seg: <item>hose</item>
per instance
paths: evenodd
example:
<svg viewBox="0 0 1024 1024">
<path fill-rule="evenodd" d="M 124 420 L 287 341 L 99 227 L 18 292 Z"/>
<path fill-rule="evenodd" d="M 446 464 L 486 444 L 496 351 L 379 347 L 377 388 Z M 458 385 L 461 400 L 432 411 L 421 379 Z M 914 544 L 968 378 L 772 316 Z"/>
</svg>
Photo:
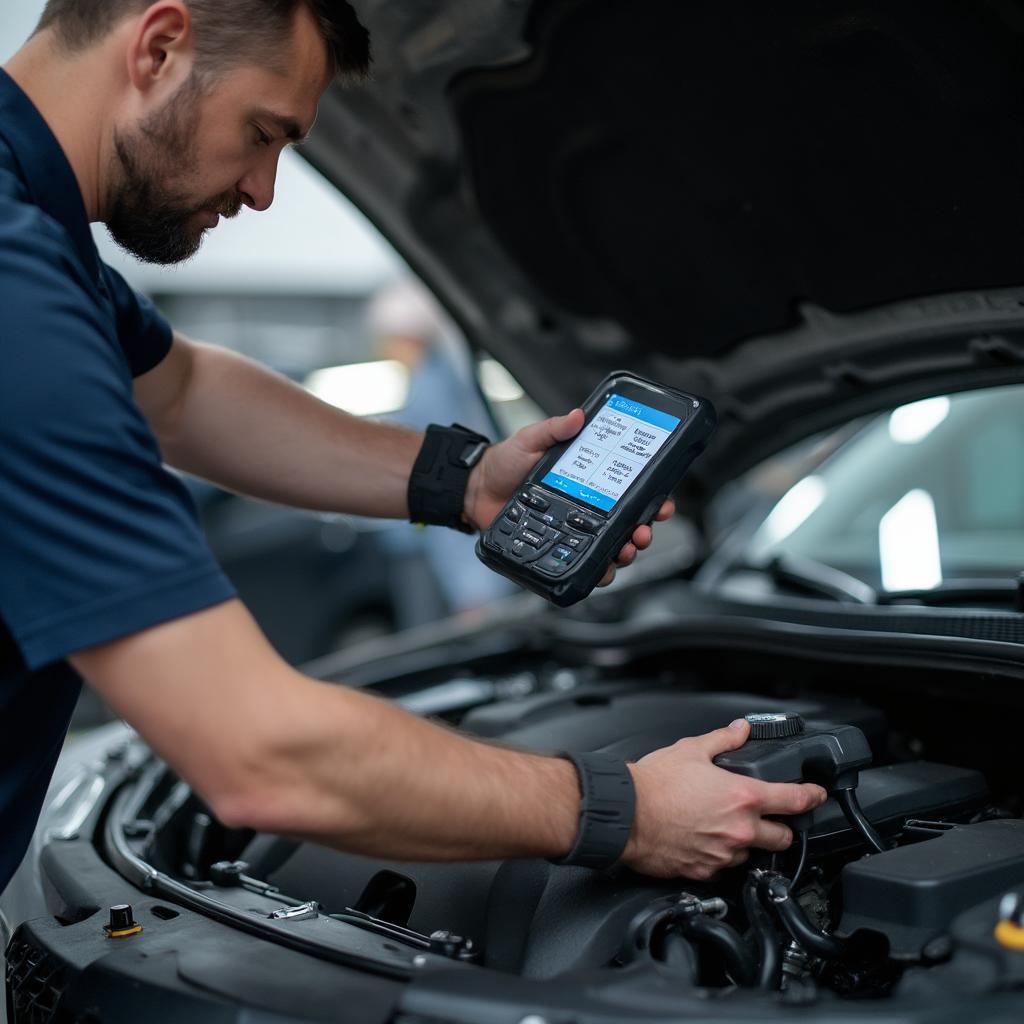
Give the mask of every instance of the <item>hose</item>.
<svg viewBox="0 0 1024 1024">
<path fill-rule="evenodd" d="M 700 945 L 706 944 L 715 948 L 722 957 L 725 962 L 728 973 L 736 984 L 742 987 L 753 987 L 756 980 L 757 970 L 752 956 L 739 933 L 731 926 L 724 922 L 701 915 L 694 915 L 680 923 L 679 927 L 685 936 Z"/>
<path fill-rule="evenodd" d="M 691 984 L 696 984 L 698 969 L 697 955 L 692 945 L 678 930 L 673 929 L 664 935 L 662 946 L 662 959 L 666 965 L 681 973 L 685 974 Z"/>
<path fill-rule="evenodd" d="M 865 816 L 858 800 L 855 789 L 840 789 L 835 791 L 834 795 L 850 825 L 858 831 L 867 843 L 878 853 L 886 852 L 888 848 L 877 832 Z"/>
<path fill-rule="evenodd" d="M 836 937 L 825 932 L 810 922 L 797 901 L 790 896 L 790 883 L 779 875 L 761 880 L 761 885 L 766 892 L 785 927 L 793 939 L 809 952 L 825 959 L 834 959 L 843 955 L 846 944 Z"/>
<path fill-rule="evenodd" d="M 744 885 L 742 896 L 746 914 L 754 935 L 758 956 L 758 987 L 764 990 L 773 991 L 778 989 L 781 979 L 781 968 L 782 964 L 779 937 L 771 917 L 762 903 L 757 891 L 758 877 L 750 875 Z"/>
</svg>

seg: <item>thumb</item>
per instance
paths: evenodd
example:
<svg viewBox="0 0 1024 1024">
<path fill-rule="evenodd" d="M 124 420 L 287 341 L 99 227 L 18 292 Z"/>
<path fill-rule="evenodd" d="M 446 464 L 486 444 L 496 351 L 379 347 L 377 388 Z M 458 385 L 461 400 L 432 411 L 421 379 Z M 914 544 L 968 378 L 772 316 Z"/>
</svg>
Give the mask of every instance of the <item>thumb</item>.
<svg viewBox="0 0 1024 1024">
<path fill-rule="evenodd" d="M 737 749 L 748 740 L 750 728 L 749 724 L 745 719 L 741 718 L 734 721 L 727 727 L 715 730 L 699 738 L 706 754 L 711 758 L 721 753 Z"/>
<path fill-rule="evenodd" d="M 522 428 L 518 434 L 519 441 L 525 449 L 531 452 L 541 452 L 560 442 L 570 439 L 582 429 L 585 417 L 581 409 L 577 408 L 565 415 L 553 417 Z"/>
</svg>

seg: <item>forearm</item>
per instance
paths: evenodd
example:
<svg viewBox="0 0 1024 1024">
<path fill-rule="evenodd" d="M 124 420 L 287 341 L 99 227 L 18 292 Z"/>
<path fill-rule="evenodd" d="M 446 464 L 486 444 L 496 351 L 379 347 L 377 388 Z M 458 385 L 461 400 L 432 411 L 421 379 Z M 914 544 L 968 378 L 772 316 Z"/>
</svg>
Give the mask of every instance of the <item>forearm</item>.
<svg viewBox="0 0 1024 1024">
<path fill-rule="evenodd" d="M 240 819 L 252 827 L 298 835 L 346 850 L 405 859 L 488 859 L 513 856 L 557 856 L 569 851 L 576 833 L 580 795 L 574 769 L 568 761 L 493 746 L 412 716 L 383 700 L 335 686 L 309 684 L 292 706 L 298 709 L 289 729 L 280 731 L 271 756 L 264 761 L 265 780 L 254 792 L 255 804 L 241 808 Z"/>
<path fill-rule="evenodd" d="M 181 340 L 189 349 L 190 368 L 178 401 L 153 423 L 167 463 L 240 493 L 298 507 L 395 518 L 407 517 L 406 490 L 411 469 L 422 440 L 421 434 L 395 426 L 363 420 L 323 403 L 286 378 L 231 351 Z"/>
<path fill-rule="evenodd" d="M 239 602 L 232 601 L 72 657 L 74 664 L 112 707 L 144 736 L 154 750 L 192 785 L 226 824 L 308 837 L 341 848 L 399 858 L 448 859 L 564 854 L 574 842 L 580 791 L 570 762 L 491 746 L 409 714 L 387 702 L 349 688 L 315 681 L 293 670 L 277 656 Z"/>
</svg>

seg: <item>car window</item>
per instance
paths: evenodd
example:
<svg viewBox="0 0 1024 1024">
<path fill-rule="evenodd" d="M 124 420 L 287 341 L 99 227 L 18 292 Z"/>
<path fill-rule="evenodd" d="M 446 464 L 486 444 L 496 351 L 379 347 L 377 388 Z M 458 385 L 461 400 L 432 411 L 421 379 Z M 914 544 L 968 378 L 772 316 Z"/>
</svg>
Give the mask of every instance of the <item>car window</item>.
<svg viewBox="0 0 1024 1024">
<path fill-rule="evenodd" d="M 813 471 L 803 476 L 782 495 L 755 532 L 743 555 L 750 564 L 764 564 L 781 555 L 793 556 L 837 568 L 887 591 L 936 588 L 948 580 L 982 577 L 1013 578 L 1024 566 L 1024 386 L 1009 386 L 930 398 L 905 405 L 874 419 Z"/>
</svg>

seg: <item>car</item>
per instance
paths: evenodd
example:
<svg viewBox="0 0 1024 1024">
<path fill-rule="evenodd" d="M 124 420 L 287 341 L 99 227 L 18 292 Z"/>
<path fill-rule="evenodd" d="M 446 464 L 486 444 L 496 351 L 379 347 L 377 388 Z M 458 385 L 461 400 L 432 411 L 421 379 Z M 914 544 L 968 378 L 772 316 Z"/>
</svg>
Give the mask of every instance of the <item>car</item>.
<svg viewBox="0 0 1024 1024">
<path fill-rule="evenodd" d="M 520 593 L 466 617 L 330 654 L 306 666 L 317 678 L 371 690 L 491 741 L 546 751 L 607 750 L 627 759 L 748 714 L 761 734 L 722 763 L 747 775 L 807 778 L 829 786 L 830 801 L 795 826 L 795 847 L 692 882 L 522 860 L 475 863 L 405 863 L 335 851 L 296 839 L 230 828 L 127 727 L 113 722 L 65 748 L 29 853 L 1 899 L 9 1021 L 250 1020 L 490 1024 L 806 1021 L 997 1022 L 1024 1018 L 1024 825 L 1019 759 L 1024 640 L 1022 612 L 1024 299 L 1020 270 L 1024 4 L 792 4 L 559 1 L 363 0 L 355 5 L 374 37 L 377 72 L 370 88 L 332 88 L 303 154 L 381 228 L 444 303 L 474 346 L 499 362 L 546 411 L 565 411 L 613 369 L 626 368 L 711 399 L 720 425 L 675 496 L 686 531 L 656 543 L 613 587 L 563 611 Z"/>
</svg>

